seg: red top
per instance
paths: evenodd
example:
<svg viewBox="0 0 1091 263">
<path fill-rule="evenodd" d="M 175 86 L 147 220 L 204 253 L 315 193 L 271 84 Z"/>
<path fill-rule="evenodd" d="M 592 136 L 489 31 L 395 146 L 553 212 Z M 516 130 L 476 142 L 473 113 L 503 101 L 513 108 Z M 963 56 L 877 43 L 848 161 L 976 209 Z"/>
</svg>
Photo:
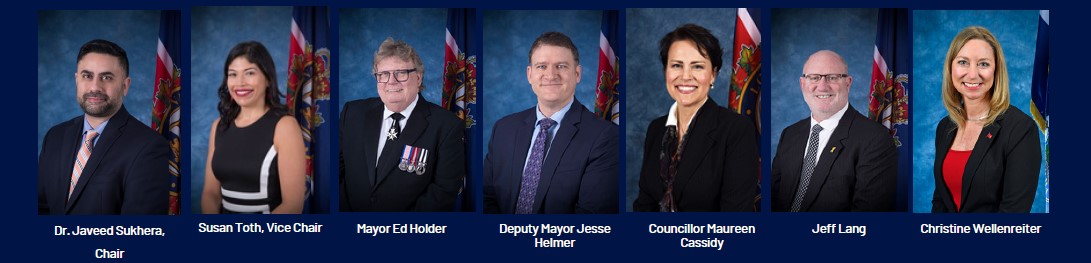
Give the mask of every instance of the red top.
<svg viewBox="0 0 1091 263">
<path fill-rule="evenodd" d="M 944 160 L 942 170 L 943 174 L 943 178 L 950 193 L 953 198 L 956 207 L 956 211 L 960 210 L 961 202 L 963 176 L 967 162 L 972 152 L 973 151 L 967 151 L 949 150 Z"/>
</svg>

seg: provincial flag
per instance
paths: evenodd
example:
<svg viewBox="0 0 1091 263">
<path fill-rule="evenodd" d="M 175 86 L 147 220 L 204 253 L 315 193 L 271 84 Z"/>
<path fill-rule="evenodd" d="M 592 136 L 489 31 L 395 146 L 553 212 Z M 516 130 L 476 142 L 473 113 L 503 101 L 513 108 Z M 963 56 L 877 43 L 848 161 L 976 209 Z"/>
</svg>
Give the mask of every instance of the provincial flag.
<svg viewBox="0 0 1091 263">
<path fill-rule="evenodd" d="M 1043 156 L 1045 161 L 1044 178 L 1044 188 L 1045 206 L 1044 211 L 1048 213 L 1049 209 L 1049 119 L 1048 103 L 1049 63 L 1049 10 L 1041 10 L 1039 18 L 1037 38 L 1033 72 L 1031 86 L 1031 102 L 1030 109 L 1032 116 L 1038 125 L 1043 139 Z"/>
<path fill-rule="evenodd" d="M 732 69 L 732 75 L 729 93 L 728 106 L 732 110 L 751 119 L 754 123 L 760 138 L 761 128 L 761 71 L 761 34 L 758 24 L 760 20 L 761 9 L 745 8 L 738 8 L 737 13 L 731 63 Z"/>
<path fill-rule="evenodd" d="M 868 118 L 879 123 L 888 128 L 894 143 L 898 149 L 898 194 L 896 206 L 899 211 L 904 211 L 908 209 L 908 188 L 912 172 L 912 157 L 911 150 L 912 140 L 909 123 L 910 105 L 909 101 L 911 88 L 910 79 L 912 47 L 908 27 L 908 10 L 903 8 L 886 8 L 879 11 L 876 39 L 874 50 L 871 81 L 868 85 L 870 90 L 870 100 L 868 112 Z"/>
<path fill-rule="evenodd" d="M 477 40 L 479 35 L 476 25 L 477 14 L 475 9 L 463 8 L 450 8 L 448 12 L 445 39 L 445 55 L 443 73 L 442 107 L 455 113 L 465 124 L 466 176 L 456 204 L 456 211 L 475 211 L 475 190 L 466 188 L 473 185 L 472 181 L 473 175 L 482 171 L 482 158 L 481 137 L 480 126 L 476 125 L 480 115 L 480 106 L 477 102 L 477 63 L 480 52 L 480 44 Z"/>
<path fill-rule="evenodd" d="M 306 152 L 307 199 L 304 212 L 317 213 L 324 213 L 329 211 L 329 197 L 324 188 L 335 176 L 331 173 L 330 168 L 335 157 L 331 157 L 331 126 L 325 122 L 325 116 L 330 116 L 330 99 L 332 88 L 330 81 L 331 54 L 327 44 L 329 33 L 328 7 L 294 7 L 293 12 L 289 50 L 287 98 L 288 111 L 298 120 L 302 130 Z"/>
<path fill-rule="evenodd" d="M 615 10 L 608 10 L 603 11 L 602 26 L 600 33 L 599 52 L 599 58 L 596 82 L 596 91 L 595 114 L 601 118 L 612 122 L 618 125 L 620 116 L 619 107 L 619 99 L 621 96 L 621 89 L 619 73 L 619 58 L 615 52 L 614 45 L 618 44 L 619 18 L 619 12 Z"/>
<path fill-rule="evenodd" d="M 181 144 L 180 140 L 181 122 L 181 69 L 174 59 L 180 55 L 181 41 L 181 12 L 177 10 L 165 10 L 161 12 L 159 37 L 157 43 L 157 56 L 153 95 L 152 128 L 163 136 L 167 141 L 170 149 L 168 157 L 169 164 L 168 169 L 170 176 L 169 208 L 168 215 L 179 215 L 181 192 L 180 168 Z"/>
</svg>

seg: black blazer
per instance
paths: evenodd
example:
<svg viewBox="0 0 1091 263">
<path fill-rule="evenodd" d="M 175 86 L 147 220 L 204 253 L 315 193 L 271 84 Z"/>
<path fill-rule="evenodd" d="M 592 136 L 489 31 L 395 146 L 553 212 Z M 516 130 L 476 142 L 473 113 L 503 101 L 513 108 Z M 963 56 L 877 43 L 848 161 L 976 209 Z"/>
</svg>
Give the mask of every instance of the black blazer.
<svg viewBox="0 0 1091 263">
<path fill-rule="evenodd" d="M 70 198 L 68 194 L 72 170 L 78 150 L 82 143 L 84 116 L 80 116 L 52 127 L 45 136 L 38 162 L 38 214 L 166 214 L 168 210 L 170 175 L 168 165 L 168 146 L 166 140 L 152 129 L 129 114 L 123 105 L 109 122 L 96 143 Z"/>
<path fill-rule="evenodd" d="M 534 213 L 618 213 L 618 126 L 598 118 L 575 100 L 560 124 L 543 164 L 535 199 Z M 531 108 L 505 117 L 496 122 L 484 166 L 483 185 L 485 213 L 515 213 L 524 168 L 536 121 L 536 108 Z"/>
<path fill-rule="evenodd" d="M 709 99 L 699 110 L 693 120 L 674 182 L 673 197 L 679 211 L 755 211 L 754 201 L 758 191 L 760 160 L 756 129 L 750 120 L 716 104 L 713 100 Z M 639 183 L 639 194 L 633 205 L 633 210 L 639 212 L 659 212 L 659 202 L 666 191 L 659 174 L 660 168 L 660 155 L 667 116 L 663 116 L 652 121 L 648 128 Z"/>
<path fill-rule="evenodd" d="M 340 210 L 347 212 L 386 211 L 453 211 L 455 201 L 463 186 L 466 173 L 465 158 L 464 123 L 451 112 L 425 100 L 423 96 L 418 95 L 418 100 L 403 130 L 395 140 L 386 143 L 376 165 L 378 141 L 383 117 L 384 105 L 380 98 L 349 101 L 344 107 L 341 117 L 339 172 L 340 182 Z M 402 153 L 406 145 L 428 149 L 425 172 L 421 175 L 398 169 Z"/>
<path fill-rule="evenodd" d="M 888 129 L 880 124 L 866 118 L 855 110 L 851 105 L 847 110 L 838 123 L 825 147 L 818 153 L 821 157 L 816 165 L 807 191 L 802 201 L 800 211 L 818 212 L 823 211 L 835 212 L 840 211 L 894 211 L 897 185 L 898 152 Z M 772 164 L 772 211 L 790 211 L 792 202 L 800 183 L 803 161 L 810 130 L 810 118 L 806 118 L 782 130 L 777 152 Z"/>
<path fill-rule="evenodd" d="M 943 118 L 937 126 L 935 144 L 936 153 L 934 163 L 935 188 L 932 201 L 934 213 L 953 212 L 1030 212 L 1037 187 L 1041 161 L 1040 144 L 1035 122 L 1019 109 L 1012 106 L 1001 115 L 991 124 L 983 128 L 968 160 L 963 176 L 961 206 L 957 211 L 942 174 L 943 162 L 957 132 L 956 124 L 948 118 Z"/>
</svg>

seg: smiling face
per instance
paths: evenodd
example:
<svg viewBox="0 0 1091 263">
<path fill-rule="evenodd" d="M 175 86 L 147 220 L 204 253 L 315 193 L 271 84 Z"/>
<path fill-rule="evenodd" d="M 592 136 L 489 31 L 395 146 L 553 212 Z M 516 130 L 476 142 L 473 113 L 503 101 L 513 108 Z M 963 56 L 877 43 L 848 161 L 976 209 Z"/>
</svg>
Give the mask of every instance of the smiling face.
<svg viewBox="0 0 1091 263">
<path fill-rule="evenodd" d="M 386 83 L 377 83 L 378 93 L 386 108 L 395 112 L 400 112 L 409 106 L 416 97 L 420 90 L 422 79 L 419 71 L 409 72 L 407 78 L 404 82 L 398 81 L 395 72 L 415 69 L 413 63 L 394 56 L 381 59 L 376 65 L 375 72 L 379 73 L 386 72 L 391 75 Z"/>
<path fill-rule="evenodd" d="M 951 63 L 951 78 L 952 84 L 955 88 L 962 96 L 964 100 L 971 101 L 984 99 L 988 100 L 989 93 L 993 86 L 994 82 L 994 75 L 996 67 L 994 52 L 993 48 L 986 41 L 979 39 L 973 39 L 968 41 L 959 51 Z"/>
<path fill-rule="evenodd" d="M 532 54 L 530 59 L 531 63 L 527 68 L 527 79 L 538 99 L 538 103 L 547 107 L 555 107 L 559 109 L 573 99 L 575 89 L 580 80 L 582 69 L 575 59 L 571 50 L 562 47 L 545 44 L 538 47 Z"/>
<path fill-rule="evenodd" d="M 710 88 L 716 77 L 716 72 L 713 68 L 711 61 L 700 53 L 696 44 L 690 40 L 683 40 L 672 43 L 668 52 L 667 65 L 665 70 L 666 88 L 670 96 L 683 108 L 696 107 L 707 98 Z"/>
<path fill-rule="evenodd" d="M 801 90 L 805 100 L 811 111 L 811 117 L 819 121 L 822 121 L 830 117 L 847 105 L 848 101 L 849 90 L 852 83 L 852 77 L 851 76 L 835 81 L 830 81 L 820 77 L 816 82 L 803 77 L 799 79 Z M 814 74 L 822 75 L 835 74 L 848 74 L 847 66 L 839 55 L 831 51 L 820 51 L 810 56 L 804 66 L 803 74 L 809 75 Z"/>
<path fill-rule="evenodd" d="M 234 59 L 228 67 L 227 78 L 228 90 L 232 99 L 241 107 L 263 107 L 265 104 L 265 97 L 269 88 L 269 81 L 257 64 L 251 62 L 246 58 L 241 56 Z"/>
<path fill-rule="evenodd" d="M 78 63 L 76 72 L 77 100 L 86 115 L 99 118 L 109 118 L 121 107 L 124 97 L 127 93 L 131 81 L 122 67 L 119 58 L 114 56 L 100 53 L 87 53 Z"/>
</svg>

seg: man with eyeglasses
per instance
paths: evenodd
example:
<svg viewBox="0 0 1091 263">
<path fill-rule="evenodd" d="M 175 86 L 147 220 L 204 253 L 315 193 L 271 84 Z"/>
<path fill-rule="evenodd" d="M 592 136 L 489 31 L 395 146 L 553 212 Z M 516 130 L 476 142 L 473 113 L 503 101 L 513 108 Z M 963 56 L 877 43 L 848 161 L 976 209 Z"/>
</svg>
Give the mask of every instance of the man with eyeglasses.
<svg viewBox="0 0 1091 263">
<path fill-rule="evenodd" d="M 810 117 L 784 128 L 772 166 L 772 211 L 788 212 L 894 211 L 897 174 L 897 150 L 887 129 L 878 123 L 869 120 L 848 104 L 849 91 L 853 80 L 843 59 L 834 51 L 822 50 L 811 55 L 805 64 L 799 82 L 804 99 L 811 111 Z"/>
<path fill-rule="evenodd" d="M 618 129 L 616 125 L 597 117 L 573 97 L 581 75 L 578 52 L 570 38 L 560 32 L 546 32 L 539 36 L 531 46 L 526 74 L 529 83 L 537 98 L 536 106 L 505 117 L 496 122 L 484 166 L 483 184 L 485 213 L 528 214 L 559 213 L 618 213 Z"/>
<path fill-rule="evenodd" d="M 341 115 L 340 166 L 340 210 L 347 212 L 386 211 L 453 211 L 456 198 L 462 189 L 466 173 L 464 150 L 464 124 L 453 113 L 425 100 L 419 92 L 425 88 L 423 81 L 424 68 L 418 53 L 405 42 L 388 38 L 380 46 L 373 59 L 373 74 L 377 83 L 379 97 L 347 102 Z"/>
</svg>

